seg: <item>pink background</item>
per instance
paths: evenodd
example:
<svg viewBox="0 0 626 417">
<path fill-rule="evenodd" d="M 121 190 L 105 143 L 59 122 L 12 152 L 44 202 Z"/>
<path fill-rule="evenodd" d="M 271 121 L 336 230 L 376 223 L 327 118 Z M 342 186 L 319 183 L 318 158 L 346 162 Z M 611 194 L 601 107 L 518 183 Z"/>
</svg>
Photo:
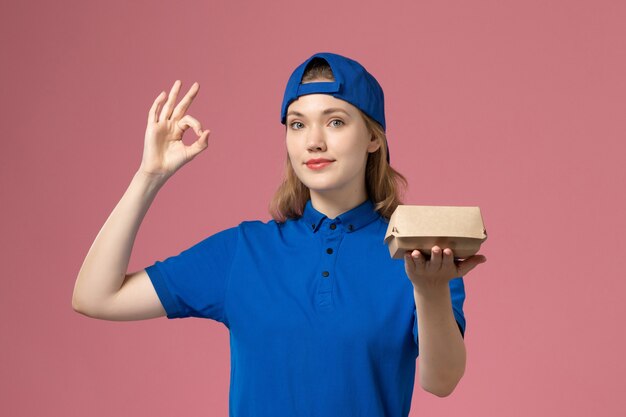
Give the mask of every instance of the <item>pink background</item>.
<svg viewBox="0 0 626 417">
<path fill-rule="evenodd" d="M 411 416 L 614 416 L 623 414 L 626 337 L 622 331 L 626 221 L 624 150 L 626 131 L 626 3 L 619 1 L 373 1 L 261 2 L 209 1 L 3 2 L 0 13 L 2 52 L 1 252 L 4 269 L 0 299 L 2 329 L 0 414 L 8 416 L 227 416 L 230 366 L 228 330 L 217 322 L 197 319 L 112 322 L 90 319 L 72 311 L 71 297 L 76 276 L 93 239 L 127 187 L 141 159 L 148 109 L 159 92 L 181 78 L 184 92 L 197 80 L 202 88 L 188 112 L 212 130 L 207 150 L 179 171 L 160 192 L 139 231 L 129 268 L 134 271 L 177 253 L 210 234 L 250 219 L 268 220 L 267 204 L 278 184 L 285 152 L 279 113 L 284 85 L 293 68 L 316 51 L 333 51 L 357 59 L 377 77 L 385 91 L 391 162 L 410 182 L 406 204 L 480 205 L 489 235 L 481 252 L 489 259 L 466 277 L 467 372 L 451 397 L 438 398 L 415 386 Z M 194 135 L 188 130 L 184 140 L 190 144 Z"/>
</svg>

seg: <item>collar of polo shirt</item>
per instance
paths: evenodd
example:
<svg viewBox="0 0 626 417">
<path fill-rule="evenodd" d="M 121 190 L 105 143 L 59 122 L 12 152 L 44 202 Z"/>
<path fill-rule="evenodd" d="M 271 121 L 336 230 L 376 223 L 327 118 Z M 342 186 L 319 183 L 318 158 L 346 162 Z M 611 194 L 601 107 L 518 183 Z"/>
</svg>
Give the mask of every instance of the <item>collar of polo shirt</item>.
<svg viewBox="0 0 626 417">
<path fill-rule="evenodd" d="M 334 219 L 330 219 L 324 214 L 318 211 L 313 207 L 310 198 L 305 205 L 304 212 L 301 219 L 313 233 L 317 232 L 326 218 L 330 224 L 335 224 L 339 227 L 344 227 L 347 233 L 353 232 L 377 219 L 380 215 L 374 208 L 373 202 L 369 199 L 365 200 L 364 202 L 350 210 L 338 216 Z"/>
</svg>

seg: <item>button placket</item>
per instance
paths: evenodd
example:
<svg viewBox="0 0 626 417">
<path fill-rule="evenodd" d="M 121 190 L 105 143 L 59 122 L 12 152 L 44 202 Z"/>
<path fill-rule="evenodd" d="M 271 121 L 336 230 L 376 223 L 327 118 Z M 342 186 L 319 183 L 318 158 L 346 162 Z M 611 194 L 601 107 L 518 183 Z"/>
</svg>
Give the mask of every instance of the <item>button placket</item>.
<svg viewBox="0 0 626 417">
<path fill-rule="evenodd" d="M 319 230 L 323 232 L 322 241 L 322 249 L 324 252 L 318 273 L 321 281 L 318 287 L 319 301 L 319 306 L 330 306 L 334 277 L 334 268 L 337 250 L 339 244 L 343 235 L 343 229 L 335 220 L 325 227 L 323 227 Z"/>
</svg>

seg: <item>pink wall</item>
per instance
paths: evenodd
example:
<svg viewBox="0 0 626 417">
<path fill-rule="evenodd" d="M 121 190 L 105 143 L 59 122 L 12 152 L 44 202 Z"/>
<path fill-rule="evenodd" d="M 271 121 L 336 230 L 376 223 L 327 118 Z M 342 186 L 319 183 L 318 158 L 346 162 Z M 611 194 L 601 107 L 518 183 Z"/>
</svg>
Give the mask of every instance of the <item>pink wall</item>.
<svg viewBox="0 0 626 417">
<path fill-rule="evenodd" d="M 392 164 L 410 180 L 408 204 L 480 205 L 490 237 L 481 250 L 489 259 L 466 277 L 468 370 L 452 396 L 442 399 L 415 388 L 411 416 L 614 416 L 626 409 L 623 376 L 626 372 L 623 297 L 626 290 L 624 267 L 626 222 L 624 148 L 626 133 L 626 3 L 618 1 L 364 1 L 272 2 L 272 9 L 260 2 L 196 1 L 74 2 L 25 1 L 2 4 L 2 71 L 1 254 L 5 267 L 0 294 L 2 333 L 1 353 L 0 414 L 8 416 L 227 416 L 229 375 L 228 330 L 218 323 L 199 319 L 111 322 L 89 319 L 72 311 L 71 297 L 76 275 L 93 240 L 126 188 L 141 159 L 147 112 L 156 95 L 181 78 L 185 92 L 195 80 L 202 89 L 188 112 L 212 130 L 208 149 L 175 175 L 158 195 L 137 237 L 129 269 L 136 270 L 178 252 L 206 236 L 246 219 L 268 220 L 267 203 L 279 181 L 285 152 L 279 111 L 284 85 L 294 66 L 316 51 L 333 51 L 358 59 L 377 77 L 385 90 Z"/>
</svg>

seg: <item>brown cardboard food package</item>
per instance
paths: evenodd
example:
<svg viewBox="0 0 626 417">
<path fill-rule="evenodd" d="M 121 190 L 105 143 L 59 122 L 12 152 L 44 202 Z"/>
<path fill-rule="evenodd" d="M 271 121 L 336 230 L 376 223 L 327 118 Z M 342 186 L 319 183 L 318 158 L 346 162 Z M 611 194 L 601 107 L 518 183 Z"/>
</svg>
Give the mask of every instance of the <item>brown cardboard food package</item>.
<svg viewBox="0 0 626 417">
<path fill-rule="evenodd" d="M 486 240 L 487 236 L 479 207 L 451 206 L 433 206 L 399 205 L 391 216 L 384 241 L 388 246 L 392 259 L 402 259 L 406 251 L 417 249 L 429 259 L 432 246 L 437 245 L 443 249 L 447 247 L 453 250 L 455 259 L 465 259 L 477 253 L 482 243 Z"/>
</svg>

